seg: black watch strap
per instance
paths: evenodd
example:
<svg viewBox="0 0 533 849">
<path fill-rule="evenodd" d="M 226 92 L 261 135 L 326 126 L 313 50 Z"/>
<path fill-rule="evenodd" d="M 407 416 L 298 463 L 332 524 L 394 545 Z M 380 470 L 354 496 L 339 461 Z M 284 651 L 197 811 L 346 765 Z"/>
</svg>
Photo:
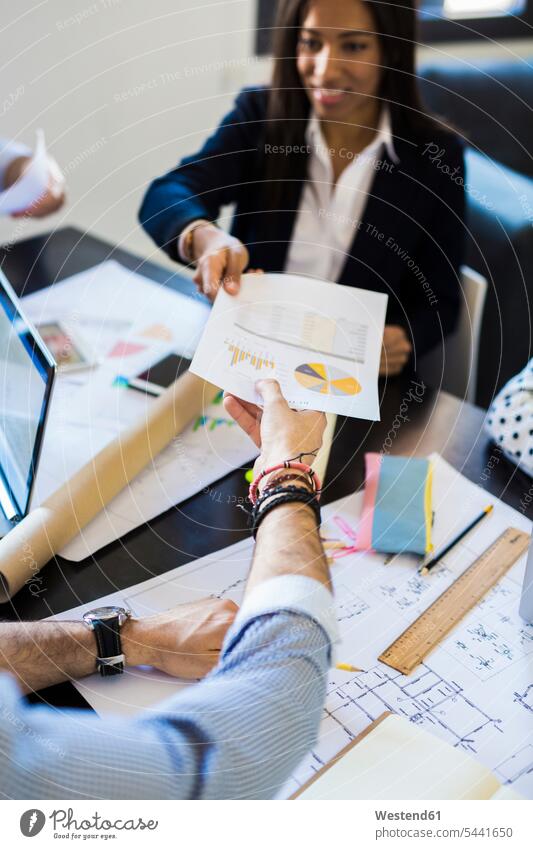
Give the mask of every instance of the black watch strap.
<svg viewBox="0 0 533 849">
<path fill-rule="evenodd" d="M 122 648 L 120 634 L 120 627 L 119 614 L 104 620 L 93 619 L 93 628 L 97 645 L 97 667 L 103 677 L 124 673 L 124 657 L 122 653 Z"/>
</svg>

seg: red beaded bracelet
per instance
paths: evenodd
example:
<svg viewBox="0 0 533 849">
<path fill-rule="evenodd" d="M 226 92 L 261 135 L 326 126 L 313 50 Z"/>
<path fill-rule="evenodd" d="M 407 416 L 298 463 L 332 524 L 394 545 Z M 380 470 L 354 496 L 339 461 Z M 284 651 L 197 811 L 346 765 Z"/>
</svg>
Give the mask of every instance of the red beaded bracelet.
<svg viewBox="0 0 533 849">
<path fill-rule="evenodd" d="M 252 504 L 256 504 L 258 487 L 261 480 L 268 475 L 276 471 L 286 469 L 292 469 L 306 473 L 310 476 L 317 499 L 320 500 L 321 483 L 318 477 L 312 467 L 304 463 L 288 460 L 263 470 L 250 485 L 249 492 L 249 499 Z"/>
</svg>

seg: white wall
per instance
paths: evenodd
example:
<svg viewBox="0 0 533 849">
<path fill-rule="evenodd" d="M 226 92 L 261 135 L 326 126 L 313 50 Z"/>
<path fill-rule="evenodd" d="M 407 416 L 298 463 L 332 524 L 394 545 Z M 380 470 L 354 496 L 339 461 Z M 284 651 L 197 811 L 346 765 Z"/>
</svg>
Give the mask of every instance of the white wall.
<svg viewBox="0 0 533 849">
<path fill-rule="evenodd" d="M 194 150 L 219 121 L 241 85 L 268 80 L 270 62 L 253 58 L 256 0 L 113 0 L 21 0 L 3 4 L 0 115 L 0 134 L 31 143 L 37 126 L 45 129 L 49 147 L 66 173 L 68 182 L 68 206 L 53 217 L 39 222 L 0 220 L 0 241 L 5 242 L 68 223 L 94 232 L 146 256 L 153 254 L 164 261 L 138 226 L 136 216 L 142 194 L 151 179 L 173 165 L 181 155 Z M 533 54 L 533 40 L 500 45 L 440 45 L 420 51 L 422 60 L 439 61 L 453 55 L 464 61 L 484 55 L 506 55 L 516 61 Z"/>
<path fill-rule="evenodd" d="M 68 176 L 68 206 L 54 217 L 37 222 L 5 220 L 0 221 L 0 240 L 4 242 L 67 223 L 76 224 L 147 255 L 154 249 L 135 221 L 141 197 L 151 179 L 173 165 L 185 153 L 193 150 L 224 114 L 246 75 L 253 51 L 254 2 L 247 0 L 134 0 L 53 0 L 39 3 L 24 1 L 10 4 L 3 25 L 2 84 L 0 134 L 32 143 L 36 127 L 44 127 L 49 147 Z"/>
</svg>

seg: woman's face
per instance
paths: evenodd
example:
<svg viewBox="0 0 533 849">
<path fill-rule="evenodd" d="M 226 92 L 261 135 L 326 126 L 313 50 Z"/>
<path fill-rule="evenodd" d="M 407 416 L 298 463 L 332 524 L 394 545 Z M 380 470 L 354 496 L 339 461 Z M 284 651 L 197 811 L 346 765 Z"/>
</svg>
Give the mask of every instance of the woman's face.
<svg viewBox="0 0 533 849">
<path fill-rule="evenodd" d="M 357 115 L 369 105 L 369 98 L 373 98 L 378 94 L 382 73 L 382 51 L 372 13 L 366 3 L 356 0 L 311 0 L 300 29 L 297 51 L 297 68 L 305 90 L 318 117 L 324 119 L 343 121 L 357 120 Z"/>
</svg>

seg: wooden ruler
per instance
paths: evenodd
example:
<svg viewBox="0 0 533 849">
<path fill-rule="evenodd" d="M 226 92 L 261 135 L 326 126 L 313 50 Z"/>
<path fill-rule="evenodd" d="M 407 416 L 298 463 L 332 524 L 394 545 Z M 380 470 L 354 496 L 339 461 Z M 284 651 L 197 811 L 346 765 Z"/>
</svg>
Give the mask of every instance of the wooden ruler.
<svg viewBox="0 0 533 849">
<path fill-rule="evenodd" d="M 514 528 L 508 528 L 496 540 L 437 600 L 380 655 L 379 661 L 406 675 L 410 674 L 459 622 L 505 574 L 516 561 L 528 548 L 531 537 L 526 533 Z"/>
</svg>

